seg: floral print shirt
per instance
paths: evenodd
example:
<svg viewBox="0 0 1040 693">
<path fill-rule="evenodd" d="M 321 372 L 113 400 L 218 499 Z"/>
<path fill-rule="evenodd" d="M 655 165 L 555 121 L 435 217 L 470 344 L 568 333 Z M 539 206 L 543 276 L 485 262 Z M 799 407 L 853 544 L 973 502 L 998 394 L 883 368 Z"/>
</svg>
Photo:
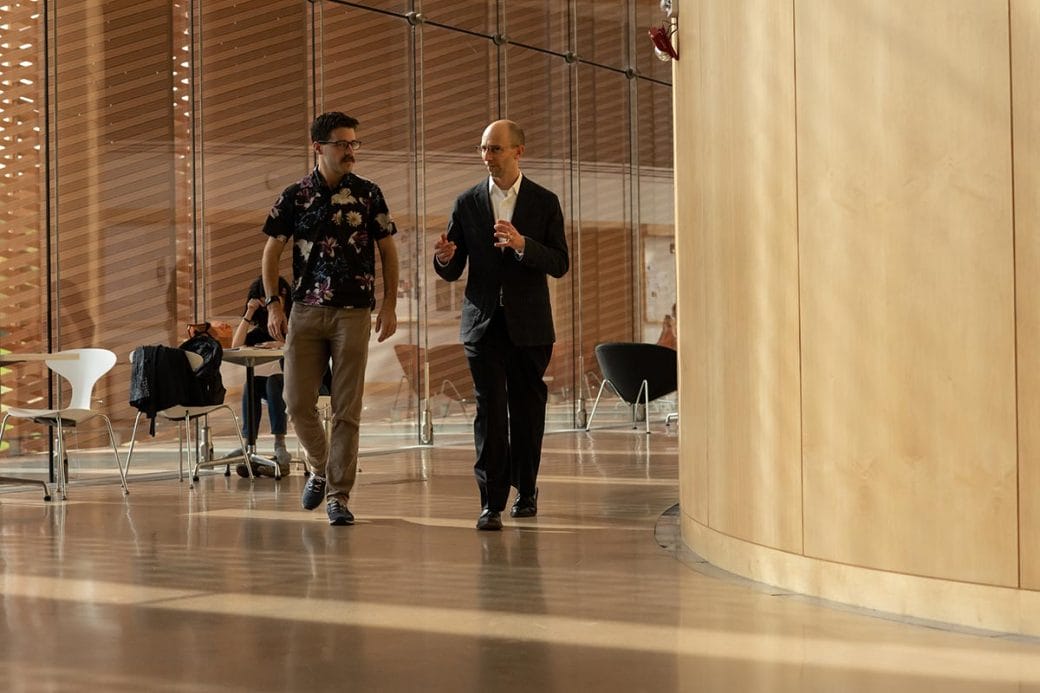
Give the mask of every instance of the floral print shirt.
<svg viewBox="0 0 1040 693">
<path fill-rule="evenodd" d="M 383 195 L 377 185 L 350 172 L 331 190 L 316 166 L 311 174 L 285 189 L 274 205 L 263 227 L 264 234 L 284 240 L 293 239 L 293 300 L 302 304 L 336 307 L 375 308 L 375 246 L 378 241 L 397 232 Z"/>
</svg>

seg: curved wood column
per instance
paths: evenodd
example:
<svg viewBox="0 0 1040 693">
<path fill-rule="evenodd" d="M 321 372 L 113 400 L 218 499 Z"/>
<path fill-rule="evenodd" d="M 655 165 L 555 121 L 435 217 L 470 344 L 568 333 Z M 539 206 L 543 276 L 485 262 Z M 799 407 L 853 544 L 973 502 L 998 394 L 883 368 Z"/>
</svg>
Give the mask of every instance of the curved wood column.
<svg viewBox="0 0 1040 693">
<path fill-rule="evenodd" d="M 1005 631 L 1039 633 L 1040 521 L 1040 182 L 1040 6 L 979 0 L 854 1 L 684 0 L 679 23 L 680 62 L 675 63 L 676 216 L 679 281 L 681 492 L 684 539 L 693 550 L 725 569 L 796 591 L 892 612 Z"/>
</svg>

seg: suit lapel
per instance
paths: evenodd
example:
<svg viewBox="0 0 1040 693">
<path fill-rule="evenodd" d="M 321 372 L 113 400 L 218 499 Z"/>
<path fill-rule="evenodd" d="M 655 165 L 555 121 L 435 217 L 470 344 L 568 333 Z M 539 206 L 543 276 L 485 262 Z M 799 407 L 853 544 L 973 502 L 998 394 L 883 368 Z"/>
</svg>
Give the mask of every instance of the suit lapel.
<svg viewBox="0 0 1040 693">
<path fill-rule="evenodd" d="M 491 202 L 487 178 L 477 189 L 477 195 L 479 206 L 484 216 L 484 219 L 487 223 L 486 229 L 493 227 L 495 221 L 493 207 Z"/>
<path fill-rule="evenodd" d="M 494 210 L 490 197 L 489 185 L 486 178 L 483 183 L 477 186 L 476 191 L 477 204 L 482 217 L 474 229 L 474 233 L 478 236 L 473 240 L 479 244 L 488 243 L 493 245 L 493 229 L 495 221 Z M 505 253 L 491 245 L 491 249 L 497 257 L 500 264 L 504 261 Z"/>
<path fill-rule="evenodd" d="M 522 233 L 524 228 L 526 228 L 526 218 L 532 204 L 532 193 L 526 175 L 521 181 L 520 187 L 517 193 L 517 197 L 513 212 L 512 221 L 513 225 Z"/>
</svg>

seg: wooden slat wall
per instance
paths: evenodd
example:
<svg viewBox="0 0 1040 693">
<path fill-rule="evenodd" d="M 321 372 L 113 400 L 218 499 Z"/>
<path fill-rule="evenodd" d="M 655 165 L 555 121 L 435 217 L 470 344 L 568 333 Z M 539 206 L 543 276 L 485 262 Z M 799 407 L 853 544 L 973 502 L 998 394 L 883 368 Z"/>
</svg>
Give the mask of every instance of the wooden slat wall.
<svg viewBox="0 0 1040 693">
<path fill-rule="evenodd" d="M 40 10 L 39 3 L 24 1 L 9 3 L 3 18 L 6 26 L 1 35 L 18 37 L 17 41 L 0 41 L 0 69 L 7 83 L 3 88 L 2 118 L 0 122 L 0 177 L 0 240 L 0 299 L 4 303 L 0 325 L 0 348 L 9 351 L 38 351 L 46 348 L 45 334 L 39 327 L 45 323 L 46 269 L 43 255 L 45 218 L 40 200 L 46 196 L 41 142 L 42 136 L 38 128 L 42 115 L 43 101 L 40 97 L 40 85 L 45 83 L 42 27 L 34 18 Z M 23 365 L 1 369 L 0 398 L 4 403 L 32 400 L 46 395 L 46 380 L 40 367 Z M 4 448 L 19 447 L 22 437 L 31 434 L 31 426 L 18 426 L 5 437 Z"/>
<path fill-rule="evenodd" d="M 127 352 L 144 343 L 180 343 L 188 320 L 237 316 L 248 284 L 258 273 L 264 217 L 280 191 L 311 168 L 307 129 L 315 107 L 346 110 L 362 120 L 358 172 L 380 182 L 401 229 L 402 277 L 417 278 L 420 292 L 436 285 L 427 267 L 415 264 L 443 227 L 454 196 L 486 175 L 474 148 L 486 123 L 500 115 L 514 117 L 527 129 L 528 171 L 560 194 L 573 251 L 580 227 L 588 257 L 573 260 L 585 273 L 585 300 L 576 307 L 572 278 L 552 283 L 561 342 L 573 343 L 578 310 L 585 316 L 580 336 L 588 356 L 597 340 L 631 338 L 637 289 L 617 277 L 632 277 L 633 261 L 624 201 L 628 190 L 630 82 L 620 72 L 629 62 L 658 79 L 667 68 L 628 48 L 642 43 L 643 18 L 659 15 L 656 0 L 522 0 L 506 4 L 502 17 L 494 0 L 441 0 L 417 4 L 428 20 L 487 35 L 502 30 L 516 42 L 561 54 L 569 48 L 612 69 L 568 65 L 562 57 L 426 24 L 417 45 L 406 19 L 329 2 L 218 0 L 145 0 L 98 3 L 51 3 L 53 67 L 49 81 L 42 73 L 42 3 L 24 0 L 5 5 L 3 20 L 20 38 L 3 73 L 12 76 L 2 126 L 16 135 L 3 153 L 5 184 L 0 249 L 0 292 L 5 300 L 0 348 L 43 349 L 52 328 L 55 349 L 97 344 L 117 351 L 121 361 L 97 392 L 115 414 L 116 431 L 129 430 Z M 640 86 L 638 144 L 643 165 L 670 166 L 670 89 Z M 45 393 L 42 372 L 21 367 L 3 378 L 4 401 L 25 401 Z M 50 181 L 43 181 L 44 94 L 50 90 L 56 169 Z M 49 286 L 46 275 L 46 208 L 52 204 L 53 260 L 61 281 Z M 419 127 L 424 162 L 416 200 L 412 129 Z M 369 7 L 403 13 L 410 9 L 406 0 L 374 0 Z M 453 333 L 458 317 L 435 309 L 430 318 Z M 49 323 L 45 311 L 48 289 L 60 305 Z M 322 24 L 316 43 L 311 33 L 312 8 Z M 317 49 L 318 79 L 313 78 L 312 47 Z M 458 307 L 459 292 L 448 293 L 447 305 Z M 422 96 L 418 116 L 411 105 L 415 94 Z M 291 272 L 286 252 L 282 272 Z"/>
<path fill-rule="evenodd" d="M 202 3 L 200 53 L 201 95 L 199 133 L 204 158 L 200 164 L 205 255 L 200 258 L 206 294 L 202 318 L 234 318 L 241 314 L 249 284 L 259 275 L 261 254 L 265 239 L 261 230 L 269 210 L 283 189 L 308 173 L 311 167 L 308 128 L 311 117 L 310 84 L 309 19 L 306 4 L 293 0 L 268 0 L 262 3 L 235 0 Z M 282 260 L 282 275 L 291 278 L 291 252 L 285 251 Z"/>
<path fill-rule="evenodd" d="M 57 77 L 52 91 L 55 105 L 56 169 L 52 175 L 56 194 L 53 262 L 59 282 L 54 347 L 103 346 L 117 352 L 124 361 L 97 385 L 94 396 L 115 413 L 116 428 L 128 428 L 127 384 L 129 367 L 125 357 L 138 340 L 152 342 L 166 336 L 162 328 L 169 323 L 171 282 L 175 276 L 172 254 L 177 230 L 175 225 L 177 161 L 173 148 L 174 128 L 170 51 L 174 38 L 170 5 L 160 0 L 146 0 L 134 3 L 58 3 L 54 58 Z M 80 445 L 101 444 L 100 425 L 91 440 L 80 433 Z M 185 288 L 173 286 L 174 296 Z"/>
</svg>

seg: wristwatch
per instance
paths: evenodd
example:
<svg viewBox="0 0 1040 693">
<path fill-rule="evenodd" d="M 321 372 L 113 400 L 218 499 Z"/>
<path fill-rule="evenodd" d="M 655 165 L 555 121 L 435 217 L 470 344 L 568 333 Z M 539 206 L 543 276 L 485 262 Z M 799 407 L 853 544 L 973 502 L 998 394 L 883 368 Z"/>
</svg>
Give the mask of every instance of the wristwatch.
<svg viewBox="0 0 1040 693">
<path fill-rule="evenodd" d="M 265 306 L 269 306 L 275 302 L 281 302 L 281 298 L 279 295 L 267 296 L 264 303 Z"/>
</svg>

